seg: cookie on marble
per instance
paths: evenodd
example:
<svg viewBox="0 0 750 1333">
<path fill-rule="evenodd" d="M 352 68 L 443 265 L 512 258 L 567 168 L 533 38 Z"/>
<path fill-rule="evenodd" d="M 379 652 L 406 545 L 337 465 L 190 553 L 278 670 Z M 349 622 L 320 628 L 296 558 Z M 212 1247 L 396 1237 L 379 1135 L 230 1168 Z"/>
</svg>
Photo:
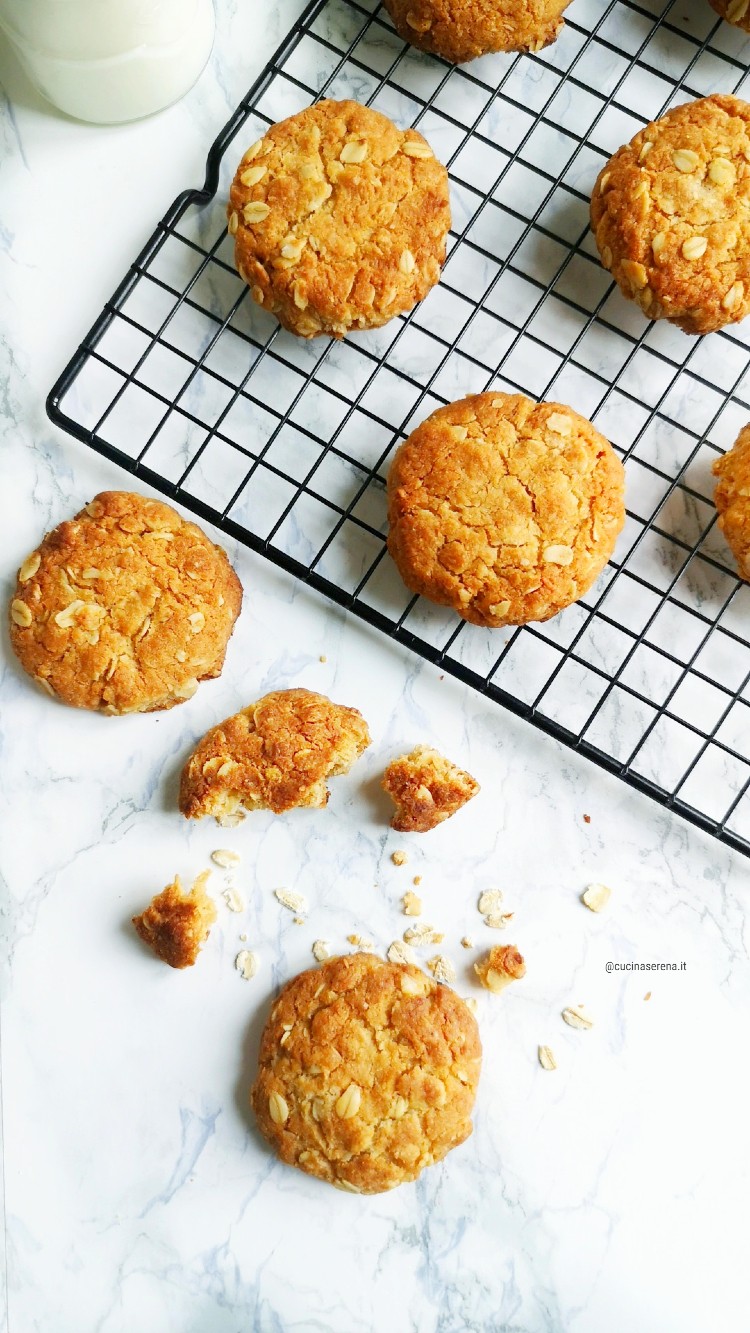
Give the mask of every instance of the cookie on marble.
<svg viewBox="0 0 750 1333">
<path fill-rule="evenodd" d="M 563 26 L 562 15 L 571 0 L 496 0 L 492 3 L 477 4 L 475 0 L 385 0 L 385 5 L 400 36 L 418 48 L 438 55 L 454 63 L 462 63 L 492 52 L 524 51 L 537 52 L 557 39 Z"/>
<path fill-rule="evenodd" d="M 329 798 L 327 779 L 347 772 L 371 741 L 366 722 L 356 709 L 336 704 L 323 695 L 306 689 L 298 688 L 272 692 L 207 732 L 182 770 L 179 807 L 187 819 L 213 815 L 219 822 L 234 821 L 239 813 L 267 808 L 277 815 L 298 807 L 324 808 Z"/>
<path fill-rule="evenodd" d="M 394 759 L 385 770 L 382 785 L 397 806 L 390 827 L 399 832 L 427 832 L 456 813 L 480 790 L 478 782 L 467 772 L 462 770 L 431 747 L 418 746 L 410 753 Z"/>
<path fill-rule="evenodd" d="M 242 587 L 226 555 L 196 526 L 166 504 L 135 493 L 112 491 L 101 493 L 79 513 L 50 532 L 21 566 L 10 610 L 12 644 L 22 666 L 48 693 L 73 706 L 116 714 L 168 709 L 192 696 L 201 680 L 218 677 L 242 600 Z"/>
<path fill-rule="evenodd" d="M 708 0 L 714 11 L 731 24 L 746 32 L 750 32 L 750 0 Z"/>
<path fill-rule="evenodd" d="M 750 582 L 750 424 L 741 430 L 732 448 L 713 463 L 713 471 L 718 480 L 714 496 L 714 500 L 718 514 L 718 524 L 736 560 L 740 577 Z"/>
<path fill-rule="evenodd" d="M 323 333 L 338 339 L 350 331 L 375 328 L 418 304 L 439 279 L 450 222 L 448 175 L 421 134 L 411 128 L 403 132 L 385 116 L 354 101 L 325 100 L 271 127 L 244 155 L 231 186 L 227 228 L 235 240 L 235 261 L 255 300 L 294 334 L 309 338 Z"/>
<path fill-rule="evenodd" d="M 703 335 L 744 319 L 750 309 L 750 104 L 730 95 L 715 95 L 679 105 L 645 128 L 613 155 L 598 177 L 591 199 L 591 223 L 603 265 L 609 269 L 625 296 L 636 301 L 648 319 L 666 319 L 690 334 Z"/>
<path fill-rule="evenodd" d="M 521 395 L 486 393 L 469 397 L 436 411 L 411 434 L 397 452 L 388 477 L 388 548 L 409 589 L 453 610 L 470 622 L 488 628 L 546 620 L 584 595 L 610 559 L 624 521 L 624 468 L 606 439 L 586 419 L 568 407 L 553 403 L 535 403 Z"/>
<path fill-rule="evenodd" d="M 178 877 L 153 899 L 144 912 L 132 918 L 132 922 L 139 936 L 160 960 L 177 969 L 193 966 L 217 916 L 215 904 L 205 891 L 205 885 L 210 876 L 210 871 L 205 871 L 196 879 L 190 891 L 185 891 Z"/>
<path fill-rule="evenodd" d="M 332 1184 L 355 1193 L 377 1193 L 417 1178 L 423 1168 L 440 1160 L 472 1133 L 471 1117 L 481 1066 L 481 1046 L 476 1022 L 467 1005 L 449 988 L 433 981 L 413 965 L 388 963 L 366 952 L 332 959 L 295 977 L 283 989 L 273 1007 L 261 1039 L 258 1074 L 251 1095 L 260 1130 L 283 1161 Z"/>
<path fill-rule="evenodd" d="M 501 945 L 492 947 L 474 966 L 474 970 L 482 986 L 494 993 L 499 993 L 512 982 L 523 978 L 526 973 L 525 961 L 516 947 L 511 945 Z"/>
</svg>

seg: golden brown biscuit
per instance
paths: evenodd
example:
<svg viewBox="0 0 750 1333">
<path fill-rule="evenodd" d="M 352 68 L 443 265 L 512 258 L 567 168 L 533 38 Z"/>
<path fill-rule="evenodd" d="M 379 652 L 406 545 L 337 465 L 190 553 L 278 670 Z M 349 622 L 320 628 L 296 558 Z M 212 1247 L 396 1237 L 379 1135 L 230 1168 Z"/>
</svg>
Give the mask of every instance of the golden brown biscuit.
<svg viewBox="0 0 750 1333">
<path fill-rule="evenodd" d="M 366 952 L 330 960 L 288 982 L 274 1005 L 262 1036 L 257 1079 L 252 1090 L 252 1102 L 261 1131 L 283 1161 L 339 1187 L 357 1193 L 377 1193 L 417 1178 L 423 1168 L 440 1160 L 472 1133 L 471 1115 L 481 1067 L 481 1048 L 476 1021 L 465 1003 L 450 988 L 437 984 L 413 965 L 387 963 Z"/>
<path fill-rule="evenodd" d="M 649 319 L 668 319 L 687 333 L 704 334 L 742 320 L 750 309 L 750 104 L 730 95 L 715 95 L 675 107 L 659 120 L 650 124 L 616 152 L 599 175 L 591 198 L 591 223 L 604 267 L 610 270 L 625 296 L 636 301 Z"/>
<path fill-rule="evenodd" d="M 746 32 L 750 32 L 750 0 L 708 0 L 715 12 L 730 23 Z"/>
<path fill-rule="evenodd" d="M 452 607 L 467 621 L 489 627 L 546 620 L 584 595 L 609 560 L 624 522 L 624 468 L 609 444 L 591 423 L 568 407 L 553 403 L 537 404 L 521 395 L 486 393 L 466 398 L 436 411 L 411 434 L 397 452 L 388 477 L 389 549 L 407 587 L 435 602 Z"/>
<path fill-rule="evenodd" d="M 713 463 L 713 472 L 718 478 L 714 499 L 718 514 L 718 524 L 737 562 L 739 575 L 745 580 L 750 581 L 750 424 L 742 429 L 732 448 Z"/>
<path fill-rule="evenodd" d="M 300 688 L 272 692 L 207 732 L 182 771 L 179 808 L 188 819 L 214 815 L 219 821 L 234 818 L 239 810 L 271 809 L 276 815 L 301 806 L 324 808 L 328 800 L 327 779 L 346 772 L 371 741 L 367 726 L 358 710 L 333 703 L 321 694 Z"/>
<path fill-rule="evenodd" d="M 439 279 L 450 222 L 448 175 L 421 134 L 412 129 L 401 131 L 385 116 L 355 102 L 325 100 L 274 126 L 245 153 L 232 184 L 228 209 L 229 231 L 235 238 L 235 262 L 255 301 L 277 317 L 285 328 L 304 337 L 326 334 L 339 339 L 350 330 L 375 328 L 418 304 Z"/>
<path fill-rule="evenodd" d="M 479 785 L 471 775 L 457 767 L 435 750 L 426 746 L 418 746 L 409 754 L 393 760 L 385 770 L 382 786 L 392 798 L 397 807 L 390 826 L 397 831 L 422 832 L 429 831 L 454 814 L 480 790 Z"/>
<path fill-rule="evenodd" d="M 242 598 L 241 585 L 225 554 L 194 524 L 186 521 L 170 506 L 137 494 L 113 491 L 101 493 L 71 520 L 60 523 L 22 565 L 10 610 L 12 644 L 23 667 L 47 692 L 74 706 L 117 714 L 167 709 L 192 696 L 200 680 L 219 676 Z"/>
<path fill-rule="evenodd" d="M 510 945 L 492 946 L 487 954 L 474 965 L 474 970 L 482 985 L 494 993 L 500 992 L 513 981 L 524 977 L 526 973 L 525 961 L 515 946 Z"/>
<path fill-rule="evenodd" d="M 214 903 L 206 893 L 204 886 L 210 875 L 210 870 L 197 877 L 189 893 L 184 893 L 179 876 L 151 901 L 143 913 L 131 919 L 139 936 L 153 951 L 159 959 L 178 969 L 194 965 L 201 947 L 207 938 L 217 915 Z"/>
<path fill-rule="evenodd" d="M 555 40 L 563 27 L 562 14 L 571 0 L 385 0 L 385 5 L 401 37 L 418 48 L 437 54 L 454 63 L 462 63 L 492 52 L 519 51 L 537 52 Z"/>
</svg>

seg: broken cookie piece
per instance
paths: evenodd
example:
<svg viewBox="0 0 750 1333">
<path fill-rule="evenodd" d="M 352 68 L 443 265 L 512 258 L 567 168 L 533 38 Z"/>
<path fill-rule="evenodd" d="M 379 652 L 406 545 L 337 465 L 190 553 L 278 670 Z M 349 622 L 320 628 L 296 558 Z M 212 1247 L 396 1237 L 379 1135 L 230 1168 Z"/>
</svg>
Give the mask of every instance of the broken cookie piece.
<svg viewBox="0 0 750 1333">
<path fill-rule="evenodd" d="M 399 832 L 427 832 L 453 815 L 480 790 L 479 785 L 471 775 L 456 766 L 435 750 L 426 746 L 418 746 L 409 754 L 395 759 L 386 768 L 382 785 L 397 806 L 390 826 Z"/>
<path fill-rule="evenodd" d="M 525 961 L 520 953 L 513 945 L 493 946 L 487 954 L 474 965 L 474 970 L 483 986 L 494 993 L 498 993 L 514 980 L 521 979 L 526 973 Z"/>
<path fill-rule="evenodd" d="M 217 916 L 215 905 L 204 889 L 211 872 L 207 871 L 197 877 L 190 892 L 185 892 L 178 877 L 153 899 L 143 913 L 132 918 L 137 933 L 158 958 L 177 969 L 193 966 Z"/>
<path fill-rule="evenodd" d="M 179 806 L 186 818 L 200 818 L 211 814 L 221 823 L 236 816 L 242 810 L 269 809 L 278 815 L 297 807 L 324 808 L 328 800 L 327 779 L 347 772 L 371 741 L 367 726 L 358 710 L 336 704 L 324 696 L 305 689 L 299 688 L 272 692 L 212 729 L 202 739 L 182 772 Z"/>
</svg>

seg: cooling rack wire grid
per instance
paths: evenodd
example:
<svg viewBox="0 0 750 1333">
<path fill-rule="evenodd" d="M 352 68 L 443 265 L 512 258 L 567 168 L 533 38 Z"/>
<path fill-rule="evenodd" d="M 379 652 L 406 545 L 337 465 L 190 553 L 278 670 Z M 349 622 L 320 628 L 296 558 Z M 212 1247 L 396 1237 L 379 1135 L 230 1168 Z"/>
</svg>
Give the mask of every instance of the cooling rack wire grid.
<svg viewBox="0 0 750 1333">
<path fill-rule="evenodd" d="M 711 464 L 750 419 L 749 322 L 703 339 L 690 338 L 662 322 L 652 325 L 621 296 L 600 264 L 588 225 L 589 192 L 605 159 L 648 121 L 678 102 L 713 92 L 744 92 L 750 39 L 717 18 L 706 0 L 573 0 L 560 40 L 537 55 L 487 57 L 459 69 L 404 45 L 376 0 L 315 0 L 220 134 L 208 155 L 206 185 L 178 197 L 53 389 L 47 406 L 52 419 L 82 441 L 451 673 L 731 845 L 750 854 L 750 587 L 740 582 L 715 520 Z M 385 479 L 393 452 L 412 427 L 444 402 L 490 387 L 568 403 L 593 420 L 626 463 L 628 517 L 614 559 L 586 598 L 548 623 L 486 632 L 408 593 L 385 551 Z M 240 155 L 268 126 L 323 96 L 354 98 L 423 133 L 450 170 L 453 216 L 448 258 L 440 285 L 408 316 L 340 343 L 297 340 L 255 305 L 235 271 L 224 213 L 229 184 Z"/>
</svg>

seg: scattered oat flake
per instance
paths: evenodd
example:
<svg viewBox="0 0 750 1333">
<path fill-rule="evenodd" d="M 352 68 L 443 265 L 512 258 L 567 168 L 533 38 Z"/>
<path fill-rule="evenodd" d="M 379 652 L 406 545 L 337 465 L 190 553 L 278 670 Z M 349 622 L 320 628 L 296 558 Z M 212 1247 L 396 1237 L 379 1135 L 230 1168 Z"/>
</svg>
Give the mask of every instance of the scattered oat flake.
<svg viewBox="0 0 750 1333">
<path fill-rule="evenodd" d="M 295 916 L 293 919 L 293 924 L 300 926 L 306 924 L 306 918 L 299 916 Z"/>
<path fill-rule="evenodd" d="M 245 904 L 238 890 L 233 885 L 224 890 L 222 895 L 227 906 L 230 911 L 237 913 L 241 912 L 244 908 Z"/>
<path fill-rule="evenodd" d="M 571 1027 L 581 1030 L 590 1030 L 593 1026 L 593 1020 L 583 1011 L 583 1006 L 580 1005 L 576 1007 L 566 1007 L 562 1012 L 562 1019 Z"/>
<path fill-rule="evenodd" d="M 330 941 L 319 939 L 312 944 L 312 952 L 315 959 L 319 962 L 325 961 L 331 957 L 330 948 Z"/>
<path fill-rule="evenodd" d="M 460 943 L 464 949 L 469 949 L 474 947 L 474 941 L 470 936 L 465 936 L 461 938 Z"/>
<path fill-rule="evenodd" d="M 231 814 L 216 816 L 216 821 L 219 826 L 225 828 L 233 828 L 239 825 L 246 817 L 244 811 L 238 810 Z"/>
<path fill-rule="evenodd" d="M 256 975 L 258 964 L 258 960 L 256 955 L 250 950 L 244 949 L 237 954 L 235 961 L 235 967 L 241 975 L 243 979 L 248 980 Z"/>
<path fill-rule="evenodd" d="M 416 875 L 413 879 L 413 884 L 418 887 L 422 881 L 422 875 Z"/>
<path fill-rule="evenodd" d="M 557 1068 L 556 1060 L 550 1047 L 546 1045 L 540 1045 L 538 1048 L 538 1057 L 539 1063 L 543 1069 L 550 1071 Z"/>
<path fill-rule="evenodd" d="M 397 940 L 392 942 L 387 951 L 387 957 L 389 962 L 418 965 L 418 960 L 412 948 L 407 943 Z"/>
<path fill-rule="evenodd" d="M 280 888 L 274 891 L 275 897 L 280 904 L 296 914 L 302 913 L 307 911 L 307 902 L 303 895 L 291 890 Z"/>
<path fill-rule="evenodd" d="M 241 942 L 246 942 L 247 940 L 247 934 L 243 933 L 239 935 L 239 938 Z"/>
<path fill-rule="evenodd" d="M 373 941 L 366 938 L 356 933 L 354 933 L 347 936 L 348 942 L 360 951 L 371 951 L 374 946 Z"/>
<path fill-rule="evenodd" d="M 650 991 L 646 993 L 644 997 L 644 1001 L 649 1001 L 653 992 Z"/>
<path fill-rule="evenodd" d="M 494 929 L 503 929 L 507 926 L 508 922 L 512 920 L 514 913 L 490 912 L 484 918 L 485 925 Z"/>
<path fill-rule="evenodd" d="M 419 946 L 441 943 L 444 938 L 444 934 L 435 930 L 435 928 L 425 923 L 421 923 L 404 931 L 403 938 L 407 943 Z"/>
<path fill-rule="evenodd" d="M 599 912 L 606 906 L 611 896 L 612 890 L 604 884 L 595 883 L 588 886 L 581 896 L 582 901 L 592 912 Z"/>
<path fill-rule="evenodd" d="M 502 891 L 496 890 L 486 890 L 480 895 L 477 906 L 480 913 L 484 915 L 498 911 L 503 898 Z"/>
<path fill-rule="evenodd" d="M 407 863 L 408 859 L 407 853 L 401 850 L 397 850 L 392 853 L 391 858 L 392 862 L 398 867 Z"/>
<path fill-rule="evenodd" d="M 410 891 L 403 895 L 402 904 L 404 914 L 408 916 L 415 917 L 420 916 L 422 911 L 422 901 L 417 895 Z"/>
<path fill-rule="evenodd" d="M 216 849 L 211 854 L 211 860 L 221 868 L 228 869 L 239 865 L 242 857 L 237 853 L 227 849 Z"/>
<path fill-rule="evenodd" d="M 446 955 L 437 955 L 427 961 L 427 967 L 437 982 L 450 984 L 456 980 L 456 970 L 451 960 Z"/>
</svg>

